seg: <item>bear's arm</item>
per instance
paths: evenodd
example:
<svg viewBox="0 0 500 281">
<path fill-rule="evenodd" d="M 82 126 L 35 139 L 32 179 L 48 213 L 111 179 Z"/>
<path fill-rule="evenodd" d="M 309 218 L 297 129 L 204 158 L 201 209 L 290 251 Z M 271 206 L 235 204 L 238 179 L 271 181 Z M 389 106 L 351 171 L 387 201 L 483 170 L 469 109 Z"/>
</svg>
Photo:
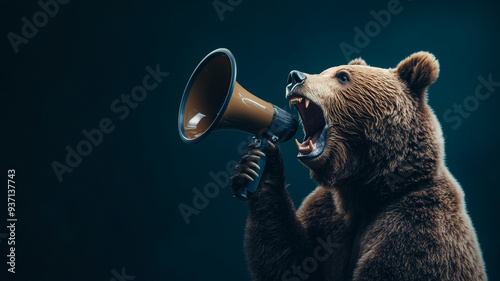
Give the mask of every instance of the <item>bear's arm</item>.
<svg viewBox="0 0 500 281">
<path fill-rule="evenodd" d="M 311 251 L 311 245 L 305 229 L 296 214 L 295 208 L 283 183 L 274 182 L 269 180 L 263 180 L 260 185 L 259 190 L 248 202 L 249 214 L 246 230 L 245 241 L 246 253 L 250 271 L 255 280 L 282 280 L 284 272 L 289 269 L 295 264 L 299 264 Z"/>
<path fill-rule="evenodd" d="M 292 201 L 285 186 L 285 175 L 283 162 L 279 148 L 271 144 L 265 151 L 267 162 L 257 191 L 249 197 L 247 203 L 249 211 L 245 237 L 245 247 L 249 268 L 255 280 L 281 280 L 284 272 L 295 264 L 299 264 L 311 251 L 310 241 L 302 222 L 297 215 Z M 255 166 L 250 163 L 251 155 L 259 156 L 259 152 L 255 151 L 251 145 L 238 164 L 231 179 L 231 185 L 233 192 L 248 184 L 248 180 L 244 173 Z"/>
<path fill-rule="evenodd" d="M 360 255 L 353 277 L 353 281 L 396 280 L 451 280 L 455 281 L 466 280 L 487 280 L 476 236 L 461 200 L 453 195 L 433 194 L 433 191 L 424 191 L 425 194 L 411 195 L 398 203 L 392 208 L 381 214 L 372 226 L 368 228 L 362 240 Z"/>
<path fill-rule="evenodd" d="M 347 280 L 350 257 L 350 246 L 342 245 L 351 245 L 353 238 L 344 217 L 336 211 L 332 194 L 326 188 L 319 187 L 303 201 L 300 209 L 296 212 L 285 188 L 278 190 L 264 188 L 263 192 L 259 194 L 259 201 L 253 201 L 249 202 L 250 215 L 247 224 L 246 243 L 247 257 L 254 280 L 326 280 L 326 275 L 333 279 L 327 280 Z"/>
</svg>

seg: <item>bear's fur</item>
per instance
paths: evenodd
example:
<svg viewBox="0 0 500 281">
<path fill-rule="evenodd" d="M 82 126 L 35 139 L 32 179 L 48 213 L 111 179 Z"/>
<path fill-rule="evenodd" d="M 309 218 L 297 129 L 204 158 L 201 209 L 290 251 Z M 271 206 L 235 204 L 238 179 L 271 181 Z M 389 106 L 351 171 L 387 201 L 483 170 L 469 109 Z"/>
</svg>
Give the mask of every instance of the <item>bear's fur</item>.
<svg viewBox="0 0 500 281">
<path fill-rule="evenodd" d="M 325 149 L 315 158 L 298 158 L 310 170 L 310 174 L 318 186 L 304 201 L 297 212 L 286 189 L 284 168 L 279 148 L 272 144 L 265 150 L 267 162 L 258 190 L 247 201 L 249 212 L 246 231 L 245 245 L 250 272 L 255 280 L 454 280 L 486 280 L 485 268 L 475 232 L 465 208 L 464 195 L 460 186 L 445 166 L 442 132 L 436 117 L 426 101 L 427 89 L 438 77 L 439 65 L 433 54 L 418 52 L 405 59 L 394 69 L 385 69 L 368 66 L 362 59 L 355 59 L 347 65 L 330 68 L 317 75 L 306 74 L 306 80 L 286 94 L 288 98 L 301 97 L 320 107 L 327 122 Z M 231 180 L 231 186 L 234 192 L 247 185 L 250 179 L 255 177 L 251 170 L 262 168 L 252 163 L 260 154 L 252 144 L 237 166 Z"/>
</svg>

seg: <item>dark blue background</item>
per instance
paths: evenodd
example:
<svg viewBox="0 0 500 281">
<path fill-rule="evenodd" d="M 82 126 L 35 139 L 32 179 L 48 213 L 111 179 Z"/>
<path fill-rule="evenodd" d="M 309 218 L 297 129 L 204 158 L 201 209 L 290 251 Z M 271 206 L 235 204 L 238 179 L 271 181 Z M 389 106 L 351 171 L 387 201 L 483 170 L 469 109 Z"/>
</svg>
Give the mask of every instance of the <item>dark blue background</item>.
<svg viewBox="0 0 500 281">
<path fill-rule="evenodd" d="M 214 48 L 227 47 L 234 53 L 238 64 L 238 81 L 251 92 L 281 107 L 288 105 L 284 97 L 287 73 L 293 69 L 316 74 L 331 66 L 345 64 L 346 60 L 339 47 L 340 42 L 353 43 L 356 25 L 362 29 L 373 19 L 369 11 L 387 9 L 387 1 L 268 1 L 244 0 L 220 20 L 211 1 L 81 1 L 71 0 L 27 43 L 20 46 L 16 55 L 7 37 L 8 32 L 21 33 L 23 15 L 30 19 L 40 8 L 35 1 L 3 1 L 1 9 L 1 70 L 0 81 L 2 125 L 2 172 L 16 168 L 17 202 L 16 255 L 17 259 L 15 280 L 111 280 L 113 268 L 120 273 L 122 267 L 137 280 L 249 280 L 243 249 L 244 226 L 247 213 L 245 204 L 231 197 L 227 187 L 186 225 L 178 209 L 180 203 L 192 205 L 193 188 L 201 189 L 212 180 L 208 173 L 223 171 L 229 161 L 239 159 L 238 147 L 247 137 L 244 133 L 216 132 L 199 144 L 190 146 L 181 142 L 177 132 L 177 111 L 184 86 L 198 61 Z M 440 77 L 429 91 L 429 103 L 441 121 L 446 140 L 446 164 L 464 188 L 468 211 L 476 228 L 486 262 L 490 280 L 499 280 L 500 226 L 498 175 L 498 129 L 499 87 L 455 130 L 444 118 L 444 112 L 474 94 L 480 75 L 500 82 L 498 27 L 500 23 L 496 1 L 446 1 L 401 0 L 402 12 L 394 16 L 359 54 L 371 65 L 386 68 L 395 67 L 399 61 L 416 51 L 425 50 L 434 53 L 441 63 Z M 74 148 L 84 137 L 80 131 L 97 128 L 100 119 L 109 117 L 116 127 L 71 173 L 65 173 L 60 184 L 51 166 L 52 161 L 64 163 L 66 144 Z M 170 75 L 121 121 L 109 108 L 112 102 L 142 82 L 146 66 L 157 66 Z M 304 167 L 295 158 L 295 143 L 281 144 L 291 194 L 297 206 L 315 186 Z M 0 275 L 6 275 L 7 239 L 0 242 Z M 0 206 L 3 215 L 7 207 L 5 188 Z M 1 219 L 0 233 L 8 233 Z"/>
</svg>

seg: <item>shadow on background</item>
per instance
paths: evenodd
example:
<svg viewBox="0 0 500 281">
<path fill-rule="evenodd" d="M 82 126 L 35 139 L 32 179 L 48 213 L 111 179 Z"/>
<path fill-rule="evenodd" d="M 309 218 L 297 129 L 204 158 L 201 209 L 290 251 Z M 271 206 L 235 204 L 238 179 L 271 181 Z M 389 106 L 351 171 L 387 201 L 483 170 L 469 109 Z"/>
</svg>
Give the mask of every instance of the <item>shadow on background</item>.
<svg viewBox="0 0 500 281">
<path fill-rule="evenodd" d="M 441 63 L 441 75 L 429 91 L 429 103 L 440 119 L 446 140 L 447 165 L 465 190 L 467 207 L 477 231 L 491 281 L 500 279 L 499 263 L 500 247 L 498 238 L 500 217 L 498 209 L 498 115 L 500 87 L 493 87 L 488 98 L 474 99 L 479 77 L 500 81 L 497 4 L 493 1 L 446 2 L 401 0 L 399 13 L 392 14 L 390 21 L 370 31 L 364 42 L 355 40 L 358 28 L 363 31 L 375 19 L 371 11 L 387 10 L 389 1 L 232 1 L 234 6 L 220 6 L 224 1 L 183 2 L 179 1 L 60 1 L 57 11 L 45 18 L 39 13 L 36 20 L 40 27 L 25 32 L 32 38 L 22 37 L 24 16 L 29 22 L 43 8 L 35 1 L 25 1 L 2 8 L 2 70 L 1 76 L 2 111 L 2 172 L 16 168 L 16 280 L 120 280 L 117 276 L 137 280 L 249 280 L 243 249 L 244 226 L 247 213 L 245 204 L 233 198 L 227 186 L 186 224 L 178 206 L 182 203 L 193 206 L 194 189 L 200 190 L 214 180 L 211 173 L 222 175 L 228 162 L 238 160 L 247 135 L 233 132 L 215 132 L 200 144 L 188 146 L 181 142 L 177 132 L 177 111 L 184 86 L 196 64 L 210 51 L 219 47 L 230 48 L 238 61 L 238 81 L 251 92 L 281 107 L 288 105 L 284 97 L 287 74 L 294 68 L 312 74 L 349 61 L 340 46 L 348 44 L 351 58 L 361 56 L 371 65 L 386 68 L 395 67 L 399 61 L 416 51 L 425 50 L 434 53 Z M 294 158 L 297 152 L 294 143 L 281 144 L 290 192 L 296 205 L 315 187 L 306 169 Z M 6 216 L 0 226 L 1 275 L 7 274 Z M 144 93 L 136 88 L 151 71 L 157 73 L 156 87 Z M 79 149 L 87 156 L 66 156 Z M 11 42 L 10 32 L 17 34 L 15 48 Z M 218 14 L 213 2 L 226 11 Z M 59 172 L 60 180 L 54 171 L 54 161 Z M 103 131 L 101 139 L 94 129 Z M 1 208 L 8 208 L 3 198 Z"/>
</svg>

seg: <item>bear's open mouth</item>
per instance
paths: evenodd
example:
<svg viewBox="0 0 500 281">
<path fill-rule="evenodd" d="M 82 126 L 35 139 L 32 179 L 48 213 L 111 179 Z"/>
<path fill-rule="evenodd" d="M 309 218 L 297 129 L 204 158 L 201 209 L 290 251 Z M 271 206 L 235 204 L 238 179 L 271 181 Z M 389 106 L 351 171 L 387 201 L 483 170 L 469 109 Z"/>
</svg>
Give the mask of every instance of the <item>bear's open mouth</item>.
<svg viewBox="0 0 500 281">
<path fill-rule="evenodd" d="M 314 158 L 322 154 L 325 146 L 327 128 L 327 124 L 322 108 L 306 97 L 296 94 L 292 94 L 286 98 L 288 98 L 290 104 L 290 108 L 294 104 L 298 111 L 303 125 L 305 136 L 303 142 L 301 143 L 296 139 L 296 143 L 299 150 L 298 158 Z"/>
</svg>

